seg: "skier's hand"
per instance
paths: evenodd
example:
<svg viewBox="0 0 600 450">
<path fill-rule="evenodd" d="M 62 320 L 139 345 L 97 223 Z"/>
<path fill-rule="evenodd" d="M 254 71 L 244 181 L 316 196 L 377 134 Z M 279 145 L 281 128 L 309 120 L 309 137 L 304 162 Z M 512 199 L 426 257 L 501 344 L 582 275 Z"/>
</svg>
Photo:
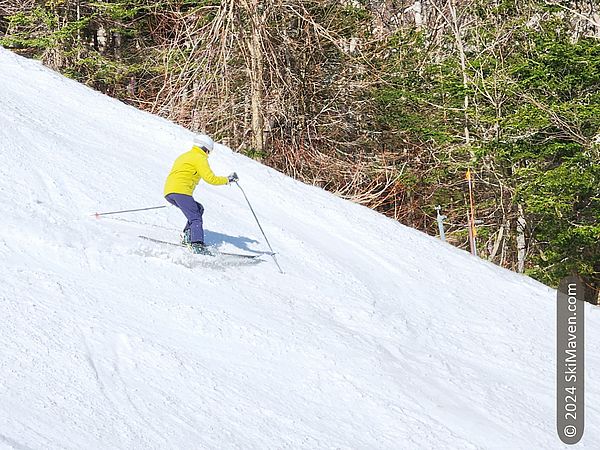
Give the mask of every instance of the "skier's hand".
<svg viewBox="0 0 600 450">
<path fill-rule="evenodd" d="M 229 183 L 236 182 L 240 179 L 239 178 L 238 175 L 234 172 L 227 177 L 229 182 Z"/>
</svg>

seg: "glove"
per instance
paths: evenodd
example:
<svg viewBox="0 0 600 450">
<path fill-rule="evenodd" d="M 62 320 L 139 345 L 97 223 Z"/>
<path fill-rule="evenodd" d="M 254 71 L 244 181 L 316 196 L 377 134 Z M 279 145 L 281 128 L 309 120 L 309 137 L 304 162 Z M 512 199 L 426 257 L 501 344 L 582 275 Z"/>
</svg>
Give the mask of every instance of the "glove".
<svg viewBox="0 0 600 450">
<path fill-rule="evenodd" d="M 227 177 L 229 183 L 236 182 L 239 180 L 239 179 L 238 175 L 234 172 Z"/>
</svg>

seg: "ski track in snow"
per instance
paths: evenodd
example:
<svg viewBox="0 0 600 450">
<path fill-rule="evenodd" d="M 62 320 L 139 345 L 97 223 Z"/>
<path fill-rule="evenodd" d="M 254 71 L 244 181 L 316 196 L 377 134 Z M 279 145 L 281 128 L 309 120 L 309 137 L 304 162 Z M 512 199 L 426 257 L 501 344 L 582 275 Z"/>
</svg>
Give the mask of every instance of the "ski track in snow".
<svg viewBox="0 0 600 450">
<path fill-rule="evenodd" d="M 210 161 L 217 175 L 236 170 L 286 273 L 280 274 L 268 254 L 252 262 L 217 261 L 137 238 L 141 234 L 177 243 L 183 219 L 174 207 L 96 219 L 94 212 L 163 205 L 162 185 L 174 158 L 186 149 L 190 132 L 102 95 L 0 48 L 0 262 L 0 349 L 0 448 L 51 449 L 358 448 L 362 449 L 435 448 L 499 449 L 564 448 L 555 434 L 554 291 L 528 278 L 504 270 L 368 210 L 291 179 L 218 145 Z M 268 249 L 238 188 L 200 185 L 195 196 L 205 205 L 206 241 L 227 252 L 260 252 Z M 586 433 L 579 447 L 594 448 L 600 440 L 599 388 L 600 360 L 593 344 L 600 339 L 599 311 L 589 307 L 587 319 Z"/>
</svg>

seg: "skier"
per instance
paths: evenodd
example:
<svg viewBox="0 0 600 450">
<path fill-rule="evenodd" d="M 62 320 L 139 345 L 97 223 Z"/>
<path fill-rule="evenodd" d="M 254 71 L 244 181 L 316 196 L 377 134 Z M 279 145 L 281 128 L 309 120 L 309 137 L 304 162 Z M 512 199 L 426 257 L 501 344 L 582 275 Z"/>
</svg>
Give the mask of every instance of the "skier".
<svg viewBox="0 0 600 450">
<path fill-rule="evenodd" d="M 196 135 L 193 140 L 192 148 L 187 152 L 180 155 L 175 161 L 165 183 L 164 194 L 167 201 L 180 209 L 187 219 L 187 223 L 183 231 L 182 244 L 188 245 L 192 252 L 198 254 L 211 254 L 205 244 L 202 217 L 205 208 L 193 198 L 193 191 L 201 179 L 212 185 L 224 185 L 237 181 L 239 176 L 234 172 L 226 177 L 215 175 L 209 165 L 208 158 L 214 147 L 214 141 L 207 135 Z"/>
</svg>

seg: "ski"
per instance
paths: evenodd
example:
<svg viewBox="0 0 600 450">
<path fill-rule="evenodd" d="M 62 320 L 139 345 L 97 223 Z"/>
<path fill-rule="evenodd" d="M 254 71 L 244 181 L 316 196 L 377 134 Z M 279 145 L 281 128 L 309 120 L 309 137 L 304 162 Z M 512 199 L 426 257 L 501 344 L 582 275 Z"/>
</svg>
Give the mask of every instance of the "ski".
<svg viewBox="0 0 600 450">
<path fill-rule="evenodd" d="M 212 255 L 204 255 L 207 256 L 225 256 L 242 258 L 253 259 L 257 258 L 261 256 L 261 254 L 253 255 L 236 253 L 222 252 L 214 249 L 210 249 Z M 137 236 L 142 239 L 157 243 L 162 244 L 179 247 L 188 248 L 184 244 L 166 241 L 142 235 Z"/>
</svg>

